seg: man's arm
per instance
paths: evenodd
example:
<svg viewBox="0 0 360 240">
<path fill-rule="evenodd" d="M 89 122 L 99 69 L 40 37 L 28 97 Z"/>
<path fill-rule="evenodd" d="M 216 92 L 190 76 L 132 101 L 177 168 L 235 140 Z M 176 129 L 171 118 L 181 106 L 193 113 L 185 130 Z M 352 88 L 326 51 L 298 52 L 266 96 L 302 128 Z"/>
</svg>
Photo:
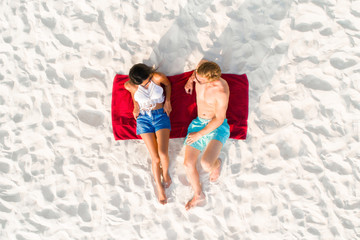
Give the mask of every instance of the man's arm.
<svg viewBox="0 0 360 240">
<path fill-rule="evenodd" d="M 209 133 L 219 127 L 223 122 L 226 117 L 226 113 L 228 105 L 229 97 L 230 96 L 226 93 L 225 89 L 222 89 L 216 96 L 215 111 L 215 115 L 213 119 L 201 130 L 197 132 L 195 132 L 189 133 L 186 142 L 187 144 L 191 144 L 195 142 L 201 138 L 203 136 Z"/>
<path fill-rule="evenodd" d="M 225 91 L 226 90 L 222 90 L 217 94 L 216 98 L 215 109 L 215 115 L 214 117 L 203 129 L 198 132 L 201 136 L 203 136 L 209 133 L 219 127 L 224 121 L 226 117 L 226 110 L 227 112 L 229 98 Z"/>
<path fill-rule="evenodd" d="M 191 76 L 189 78 L 184 88 L 185 88 L 186 93 L 191 95 L 193 90 L 193 83 L 195 79 L 195 72 L 196 70 L 202 63 L 207 62 L 209 61 L 205 59 L 202 59 L 198 64 Z"/>
</svg>

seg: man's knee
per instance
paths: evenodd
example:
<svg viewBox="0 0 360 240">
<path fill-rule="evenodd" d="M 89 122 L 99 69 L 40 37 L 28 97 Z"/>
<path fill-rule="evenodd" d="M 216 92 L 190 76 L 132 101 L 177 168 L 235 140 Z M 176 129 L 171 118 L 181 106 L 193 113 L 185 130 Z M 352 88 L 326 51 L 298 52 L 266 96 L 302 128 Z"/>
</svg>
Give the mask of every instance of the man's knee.
<svg viewBox="0 0 360 240">
<path fill-rule="evenodd" d="M 212 170 L 213 160 L 213 159 L 209 157 L 204 156 L 202 157 L 200 162 L 203 169 L 208 172 Z"/>
<path fill-rule="evenodd" d="M 189 170 L 195 170 L 196 168 L 196 162 L 191 159 L 186 159 L 185 157 L 184 163 L 183 163 L 186 169 Z"/>
</svg>

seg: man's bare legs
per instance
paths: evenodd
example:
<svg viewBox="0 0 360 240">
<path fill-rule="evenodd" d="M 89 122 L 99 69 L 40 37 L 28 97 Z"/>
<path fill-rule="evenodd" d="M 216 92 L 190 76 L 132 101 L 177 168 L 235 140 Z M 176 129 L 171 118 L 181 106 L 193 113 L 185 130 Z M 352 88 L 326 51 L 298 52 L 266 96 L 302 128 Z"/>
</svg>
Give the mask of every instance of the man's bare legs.
<svg viewBox="0 0 360 240">
<path fill-rule="evenodd" d="M 152 161 L 152 170 L 154 177 L 157 189 L 159 196 L 159 201 L 162 205 L 167 203 L 167 199 L 164 188 L 163 187 L 161 181 L 160 159 L 160 157 L 158 153 L 158 144 L 154 133 L 143 133 L 145 134 L 141 134 L 141 136 L 145 143 L 150 154 Z"/>
<path fill-rule="evenodd" d="M 196 165 L 197 159 L 200 153 L 200 151 L 188 145 L 186 145 L 185 150 L 185 156 L 184 163 L 187 175 L 187 177 L 194 191 L 194 195 L 192 199 L 187 203 L 185 207 L 186 209 L 187 210 L 197 205 L 206 198 L 202 191 L 200 183 L 198 171 L 197 172 Z"/>
<path fill-rule="evenodd" d="M 219 155 L 223 145 L 220 141 L 216 140 L 211 140 L 207 146 L 202 156 L 201 160 L 201 164 L 204 170 L 210 173 L 209 178 L 210 176 L 210 181 L 214 182 L 215 181 L 217 180 L 220 174 L 221 166 L 221 161 L 219 157 Z"/>
<path fill-rule="evenodd" d="M 163 184 L 165 188 L 167 188 L 171 185 L 172 181 L 169 175 L 168 169 L 169 167 L 169 162 L 168 147 L 169 143 L 170 129 L 161 129 L 156 132 L 156 135 L 158 147 L 158 153 L 160 158 L 161 164 L 162 170 L 161 168 L 161 173 L 163 177 Z"/>
</svg>

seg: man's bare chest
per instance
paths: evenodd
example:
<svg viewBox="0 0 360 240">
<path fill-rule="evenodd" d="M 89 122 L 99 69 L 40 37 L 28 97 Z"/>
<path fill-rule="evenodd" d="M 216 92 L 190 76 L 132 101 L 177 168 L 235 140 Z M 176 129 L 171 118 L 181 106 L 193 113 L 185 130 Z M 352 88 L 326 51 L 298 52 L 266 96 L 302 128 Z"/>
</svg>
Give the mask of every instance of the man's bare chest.
<svg viewBox="0 0 360 240">
<path fill-rule="evenodd" d="M 200 88 L 196 88 L 197 101 L 201 103 L 203 103 L 209 105 L 214 105 L 216 101 L 216 97 L 213 90 L 211 89 L 204 88 L 198 87 Z"/>
</svg>

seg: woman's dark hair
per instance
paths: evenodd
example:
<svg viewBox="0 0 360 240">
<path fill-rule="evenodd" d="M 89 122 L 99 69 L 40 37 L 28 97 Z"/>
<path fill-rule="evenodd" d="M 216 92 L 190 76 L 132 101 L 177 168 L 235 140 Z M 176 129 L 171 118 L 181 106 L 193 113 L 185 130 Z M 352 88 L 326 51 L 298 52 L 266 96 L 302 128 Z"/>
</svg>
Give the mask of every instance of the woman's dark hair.
<svg viewBox="0 0 360 240">
<path fill-rule="evenodd" d="M 152 67 L 150 67 L 142 63 L 137 63 L 139 64 L 136 64 L 130 69 L 129 74 L 130 81 L 136 85 L 139 85 L 145 80 L 153 73 L 157 70 Z"/>
</svg>

